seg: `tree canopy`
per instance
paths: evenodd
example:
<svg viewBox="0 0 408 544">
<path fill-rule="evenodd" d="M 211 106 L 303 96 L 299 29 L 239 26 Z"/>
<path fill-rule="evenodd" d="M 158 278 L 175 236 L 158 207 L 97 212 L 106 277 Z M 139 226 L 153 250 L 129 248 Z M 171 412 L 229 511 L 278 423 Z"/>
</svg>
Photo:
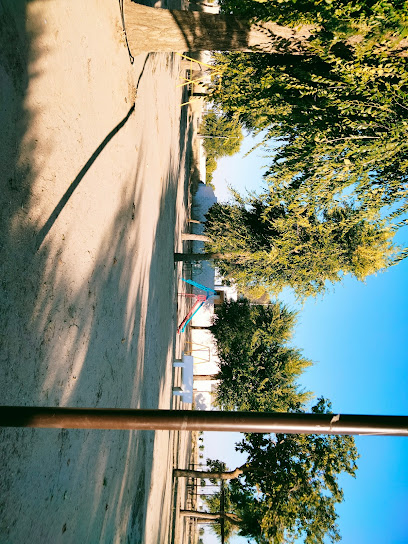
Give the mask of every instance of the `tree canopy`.
<svg viewBox="0 0 408 544">
<path fill-rule="evenodd" d="M 346 47 L 353 48 L 358 43 L 382 42 L 385 38 L 389 43 L 387 51 L 397 48 L 405 52 L 408 43 L 399 37 L 406 30 L 407 8 L 402 0 L 392 2 L 380 0 L 341 0 L 337 2 L 326 1 L 324 5 L 318 0 L 281 0 L 277 2 L 253 0 L 222 0 L 223 14 L 217 15 L 207 13 L 171 10 L 156 10 L 135 4 L 130 0 L 124 0 L 124 15 L 128 45 L 134 53 L 142 51 L 244 51 L 251 50 L 279 54 L 288 53 L 302 55 L 315 47 L 323 37 L 326 41 L 331 35 L 336 41 L 343 41 Z"/>
<path fill-rule="evenodd" d="M 406 132 L 408 125 L 408 4 L 402 1 L 364 0 L 319 1 L 285 0 L 275 2 L 251 0 L 222 0 L 223 11 L 256 21 L 271 22 L 303 34 L 295 48 L 286 46 L 284 36 L 277 45 L 280 53 L 216 53 L 217 75 L 210 98 L 226 115 L 239 120 L 247 129 L 264 132 L 264 143 L 270 147 L 270 164 L 265 174 L 266 195 L 240 199 L 227 206 L 214 206 L 208 215 L 206 233 L 211 238 L 205 249 L 219 259 L 215 262 L 224 276 L 246 289 L 260 284 L 277 293 L 287 286 L 293 288 L 300 297 L 322 292 L 329 283 L 337 283 L 346 273 L 362 279 L 408 256 L 408 249 L 400 250 L 392 246 L 393 236 L 397 229 L 407 223 L 408 155 Z"/>
<path fill-rule="evenodd" d="M 275 343 L 284 344 L 291 339 L 296 321 L 296 313 L 282 303 L 274 302 L 267 304 L 253 304 L 246 298 L 242 297 L 237 300 L 226 300 L 220 305 L 216 306 L 212 324 L 210 328 L 216 342 L 218 355 L 224 358 L 237 353 L 241 350 L 245 350 L 257 344 L 265 343 L 270 344 Z"/>
<path fill-rule="evenodd" d="M 336 505 L 342 502 L 344 497 L 337 478 L 344 472 L 354 477 L 357 468 L 356 463 L 358 456 L 353 437 L 349 436 L 314 435 L 296 435 L 278 434 L 274 435 L 248 434 L 237 445 L 237 449 L 246 455 L 246 460 L 237 479 L 228 482 L 225 497 L 225 511 L 235 513 L 237 521 L 225 525 L 229 536 L 235 531 L 257 543 L 273 542 L 277 544 L 294 542 L 300 538 L 306 544 L 323 544 L 327 539 L 332 542 L 340 540 L 337 521 Z M 316 413 L 325 413 L 331 410 L 331 404 L 321 397 L 312 410 Z M 219 493 L 206 501 L 210 511 L 217 512 L 220 508 Z M 208 467 L 219 470 L 222 466 L 211 461 Z M 207 472 L 206 477 L 211 477 L 211 472 Z"/>
<path fill-rule="evenodd" d="M 206 137 L 204 141 L 204 147 L 208 155 L 212 156 L 216 159 L 226 156 L 230 156 L 238 152 L 243 139 L 242 127 L 240 123 L 214 111 L 209 111 L 204 117 L 200 129 L 200 134 Z"/>
<path fill-rule="evenodd" d="M 231 54 L 217 56 L 223 71 L 223 85 L 215 88 L 213 98 L 227 112 L 237 115 L 248 129 L 265 129 L 265 140 L 272 140 L 271 163 L 265 175 L 266 182 L 275 190 L 296 192 L 308 205 L 331 206 L 339 199 L 352 193 L 357 207 L 374 210 L 398 204 L 400 214 L 406 212 L 407 180 L 408 172 L 406 131 L 408 126 L 408 75 L 405 58 L 342 60 L 333 55 L 329 58 L 311 56 L 300 63 L 293 57 L 262 55 Z"/>
<path fill-rule="evenodd" d="M 333 542 L 341 540 L 336 523 L 337 515 L 334 507 L 343 500 L 343 493 L 338 483 L 338 475 L 344 472 L 354 476 L 357 468 L 356 463 L 358 456 L 353 437 L 348 436 L 312 435 L 253 435 L 248 436 L 238 445 L 238 449 L 248 455 L 248 463 L 253 470 L 245 476 L 244 490 L 247 494 L 259 491 L 259 496 L 256 500 L 249 521 L 261 520 L 260 527 L 261 531 L 269 540 L 273 538 L 275 542 L 291 542 L 301 536 L 306 544 L 323 543 L 326 535 Z M 322 398 L 312 410 L 317 413 L 330 411 L 331 405 Z M 251 526 L 248 522 L 248 533 Z"/>
<path fill-rule="evenodd" d="M 294 191 L 308 206 L 335 207 L 339 199 L 352 194 L 356 209 L 377 211 L 385 207 L 393 220 L 407 211 L 408 145 L 406 135 L 408 124 L 408 76 L 406 51 L 408 28 L 408 8 L 406 2 L 395 2 L 344 0 L 340 2 L 301 1 L 259 2 L 252 0 L 222 0 L 223 10 L 262 20 L 272 20 L 285 26 L 310 25 L 311 33 L 301 61 L 291 53 L 280 55 L 233 53 L 215 55 L 222 84 L 215 85 L 211 97 L 226 114 L 237 116 L 248 129 L 265 130 L 265 141 L 273 140 L 270 166 L 265 177 L 268 184 L 277 192 Z"/>
<path fill-rule="evenodd" d="M 392 46 L 401 45 L 401 41 L 408 33 L 408 8 L 403 0 L 395 0 L 391 2 L 376 0 L 351 0 L 327 1 L 323 4 L 320 0 L 283 0 L 276 2 L 259 2 L 259 0 L 220 0 L 221 11 L 239 16 L 243 18 L 261 21 L 273 20 L 279 24 L 292 27 L 307 24 L 311 26 L 313 40 L 322 34 L 327 40 L 331 37 L 344 40 L 352 36 L 360 36 L 360 42 L 364 40 L 368 46 L 379 43 L 386 39 L 390 40 Z"/>
<path fill-rule="evenodd" d="M 239 287 L 247 288 L 261 284 L 277 295 L 285 287 L 291 288 L 301 298 L 323 292 L 329 283 L 337 283 L 347 272 L 360 280 L 393 264 L 399 257 L 399 250 L 392 245 L 394 231 L 379 218 L 369 214 L 362 217 L 362 211 L 348 203 L 338 203 L 336 207 L 319 211 L 295 199 L 284 201 L 271 191 L 265 195 L 242 198 L 237 195 L 235 202 L 227 204 L 214 204 L 206 215 L 205 233 L 209 238 L 205 250 L 219 255 L 216 264 L 224 278 L 234 281 Z"/>
<path fill-rule="evenodd" d="M 310 398 L 310 394 L 300 390 L 297 381 L 304 369 L 311 365 L 310 361 L 303 357 L 300 351 L 292 347 L 288 343 L 292 337 L 296 314 L 288 310 L 283 304 L 276 302 L 266 305 L 251 304 L 246 298 L 235 301 L 227 301 L 217 308 L 211 330 L 216 342 L 220 370 L 216 376 L 219 381 L 214 394 L 214 401 L 219 407 L 229 410 L 270 411 L 285 411 L 294 410 Z"/>
<path fill-rule="evenodd" d="M 234 155 L 235 153 L 239 152 L 243 137 L 242 127 L 241 123 L 233 118 L 229 118 L 214 111 L 210 111 L 204 117 L 199 131 L 204 138 L 204 148 L 206 152 L 206 183 L 211 183 L 213 173 L 217 166 L 217 160 L 222 157 Z"/>
</svg>

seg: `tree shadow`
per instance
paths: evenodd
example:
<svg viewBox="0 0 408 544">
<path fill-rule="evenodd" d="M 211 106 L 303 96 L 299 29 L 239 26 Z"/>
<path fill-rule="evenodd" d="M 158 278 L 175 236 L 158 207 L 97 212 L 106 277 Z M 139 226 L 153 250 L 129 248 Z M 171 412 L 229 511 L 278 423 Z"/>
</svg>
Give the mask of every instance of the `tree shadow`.
<svg viewBox="0 0 408 544">
<path fill-rule="evenodd" d="M 92 154 L 68 188 L 62 197 L 46 222 L 37 235 L 37 249 L 40 248 L 45 238 L 68 201 L 84 177 L 103 150 L 112 139 L 126 123 L 134 111 L 135 107 L 133 103 L 126 115 L 110 132 Z"/>
</svg>

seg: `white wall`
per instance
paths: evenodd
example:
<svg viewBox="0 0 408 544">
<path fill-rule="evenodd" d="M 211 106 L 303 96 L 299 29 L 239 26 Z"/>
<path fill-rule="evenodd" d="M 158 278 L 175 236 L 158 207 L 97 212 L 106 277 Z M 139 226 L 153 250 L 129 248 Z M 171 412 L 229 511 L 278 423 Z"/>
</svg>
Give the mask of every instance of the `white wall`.
<svg viewBox="0 0 408 544">
<path fill-rule="evenodd" d="M 201 374 L 208 375 L 217 373 L 219 360 L 216 351 L 213 337 L 209 331 L 192 329 L 191 334 L 193 346 L 192 354 L 194 358 L 194 374 Z M 237 299 L 237 293 L 235 287 L 222 286 L 222 278 L 216 274 L 214 267 L 208 261 L 202 261 L 199 267 L 193 268 L 192 279 L 196 282 L 213 289 L 225 291 L 225 299 Z M 192 218 L 201 221 L 205 221 L 205 215 L 210 207 L 217 201 L 212 188 L 201 183 L 193 199 L 193 207 Z M 198 391 L 195 395 L 196 409 L 209 410 L 213 409 L 211 398 L 211 390 L 217 381 L 211 380 L 202 381 L 194 380 L 194 388 Z M 214 298 L 210 298 L 192 319 L 191 326 L 207 327 L 211 325 L 214 312 Z M 193 246 L 193 252 L 198 253 L 202 252 L 204 243 L 194 241 Z M 203 233 L 204 225 L 193 224 L 193 232 L 199 234 Z M 200 289 L 194 288 L 193 293 L 204 294 Z"/>
</svg>

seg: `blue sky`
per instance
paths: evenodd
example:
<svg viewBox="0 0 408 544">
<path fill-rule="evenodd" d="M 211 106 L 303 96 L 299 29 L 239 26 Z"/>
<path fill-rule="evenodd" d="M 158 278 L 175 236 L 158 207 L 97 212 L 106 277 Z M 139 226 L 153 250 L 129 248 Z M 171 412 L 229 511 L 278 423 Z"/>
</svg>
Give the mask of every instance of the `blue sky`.
<svg viewBox="0 0 408 544">
<path fill-rule="evenodd" d="M 364 414 L 408 415 L 408 310 L 408 262 L 404 261 L 385 272 L 368 278 L 365 284 L 346 277 L 342 285 L 338 285 L 322 298 L 307 300 L 301 309 L 289 295 L 281 298 L 299 313 L 293 344 L 315 363 L 305 374 L 301 382 L 304 387 L 331 400 L 334 412 Z M 408 439 L 397 437 L 356 437 L 356 443 L 361 456 L 356 479 L 346 477 L 341 479 L 346 499 L 338 508 L 340 530 L 344 544 L 408 544 Z M 232 185 L 241 192 L 260 188 L 262 184 L 262 168 L 268 161 L 259 148 L 247 157 L 242 157 L 253 145 L 251 138 L 246 138 L 240 154 L 220 160 L 214 178 L 218 201 L 227 199 L 226 185 Z M 234 450 L 235 436 L 226 434 L 205 433 L 205 456 L 222 458 L 232 467 L 241 460 Z M 407 231 L 398 233 L 397 244 L 408 246 Z M 206 544 L 217 542 L 216 538 L 205 535 Z M 235 538 L 233 544 L 244 543 L 246 539 Z"/>
</svg>

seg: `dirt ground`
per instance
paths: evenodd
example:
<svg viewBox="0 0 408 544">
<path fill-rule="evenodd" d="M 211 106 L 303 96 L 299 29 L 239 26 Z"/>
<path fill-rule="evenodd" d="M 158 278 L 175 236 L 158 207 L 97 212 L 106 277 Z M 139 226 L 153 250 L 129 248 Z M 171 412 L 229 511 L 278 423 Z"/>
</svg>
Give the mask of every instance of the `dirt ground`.
<svg viewBox="0 0 408 544">
<path fill-rule="evenodd" d="M 0 364 L 0 405 L 171 408 L 172 359 L 181 346 L 175 344 L 177 321 L 177 292 L 181 269 L 173 264 L 173 252 L 181 249 L 180 235 L 185 225 L 191 125 L 186 108 L 181 108 L 182 92 L 179 86 L 180 57 L 175 54 L 147 54 L 137 56 L 132 66 L 124 39 L 118 1 L 110 0 L 32 1 L 0 0 Z M 171 473 L 175 435 L 167 432 L 145 432 L 19 429 L 5 428 L 0 435 L 0 543 L 166 543 L 169 537 L 172 487 Z"/>
</svg>

